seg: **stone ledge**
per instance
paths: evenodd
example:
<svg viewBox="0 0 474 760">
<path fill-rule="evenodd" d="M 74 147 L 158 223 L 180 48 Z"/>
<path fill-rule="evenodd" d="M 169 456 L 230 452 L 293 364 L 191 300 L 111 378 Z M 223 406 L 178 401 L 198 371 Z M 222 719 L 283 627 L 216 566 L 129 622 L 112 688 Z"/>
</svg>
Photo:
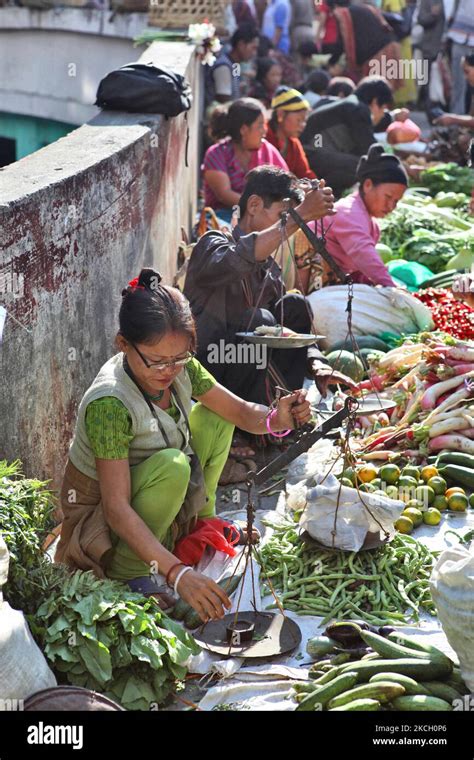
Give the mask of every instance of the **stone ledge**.
<svg viewBox="0 0 474 760">
<path fill-rule="evenodd" d="M 143 114 L 112 111 L 101 111 L 91 121 L 51 144 L 0 170 L 0 211 L 5 210 L 20 199 L 39 191 L 47 187 L 51 190 L 53 186 L 85 171 L 107 159 L 143 137 L 149 131 L 158 133 L 163 116 L 156 114 Z M 174 42 L 159 43 L 154 41 L 142 55 L 141 61 L 165 65 L 184 75 L 193 54 L 193 47 L 186 43 Z"/>
<path fill-rule="evenodd" d="M 72 32 L 133 39 L 147 27 L 148 13 L 121 13 L 108 9 L 96 9 L 61 7 L 43 10 L 23 7 L 15 7 L 5 6 L 0 8 L 0 30 L 32 30 Z"/>
</svg>

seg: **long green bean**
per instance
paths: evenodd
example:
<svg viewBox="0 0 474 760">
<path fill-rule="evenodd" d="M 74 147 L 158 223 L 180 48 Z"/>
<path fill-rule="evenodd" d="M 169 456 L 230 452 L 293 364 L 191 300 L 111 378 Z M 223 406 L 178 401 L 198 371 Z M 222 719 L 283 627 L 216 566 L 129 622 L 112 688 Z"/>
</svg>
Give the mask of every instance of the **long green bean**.
<svg viewBox="0 0 474 760">
<path fill-rule="evenodd" d="M 268 574 L 276 591 L 283 591 L 281 598 L 285 607 L 301 614 L 325 616 L 323 621 L 356 616 L 371 622 L 377 621 L 399 623 L 418 618 L 420 609 L 433 614 L 434 610 L 429 587 L 429 579 L 437 555 L 408 535 L 396 535 L 392 541 L 376 550 L 357 553 L 316 549 L 300 541 L 294 523 L 284 523 L 274 527 L 274 534 L 261 548 L 260 557 L 264 567 L 263 581 Z"/>
</svg>

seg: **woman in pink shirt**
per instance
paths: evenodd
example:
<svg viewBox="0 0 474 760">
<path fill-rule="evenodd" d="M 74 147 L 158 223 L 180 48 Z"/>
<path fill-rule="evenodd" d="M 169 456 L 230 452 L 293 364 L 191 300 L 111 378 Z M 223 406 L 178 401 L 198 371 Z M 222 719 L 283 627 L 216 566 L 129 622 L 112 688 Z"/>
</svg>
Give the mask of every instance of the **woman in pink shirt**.
<svg viewBox="0 0 474 760">
<path fill-rule="evenodd" d="M 220 140 L 206 151 L 203 164 L 205 204 L 215 209 L 220 217 L 230 221 L 232 207 L 238 203 L 245 184 L 245 177 L 249 171 L 264 164 L 275 165 L 288 171 L 288 167 L 278 150 L 265 139 L 266 127 L 264 110 L 260 102 L 252 98 L 242 98 L 235 101 L 227 108 L 218 107 L 211 116 L 210 128 L 213 139 Z"/>
<path fill-rule="evenodd" d="M 331 220 L 326 237 L 327 249 L 345 272 L 351 274 L 354 282 L 373 285 L 396 286 L 375 248 L 381 234 L 375 218 L 382 218 L 394 210 L 406 190 L 409 178 L 397 156 L 385 153 L 381 145 L 373 144 L 366 155 L 361 157 L 357 170 L 358 191 L 338 201 L 335 205 L 336 214 Z"/>
</svg>

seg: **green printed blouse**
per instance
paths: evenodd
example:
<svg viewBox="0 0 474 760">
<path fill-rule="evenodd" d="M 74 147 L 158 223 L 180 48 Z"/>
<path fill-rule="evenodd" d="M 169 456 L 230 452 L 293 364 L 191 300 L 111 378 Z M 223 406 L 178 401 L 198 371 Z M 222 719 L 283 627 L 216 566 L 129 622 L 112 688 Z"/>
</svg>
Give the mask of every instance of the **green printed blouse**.
<svg viewBox="0 0 474 760">
<path fill-rule="evenodd" d="M 86 411 L 85 422 L 87 434 L 95 457 L 100 459 L 111 460 L 128 459 L 129 444 L 133 438 L 131 417 L 125 405 L 117 398 L 110 396 L 105 396 L 90 403 Z M 197 359 L 193 358 L 186 366 L 191 381 L 193 397 L 201 396 L 211 389 L 217 382 L 214 378 Z M 179 411 L 173 402 L 171 406 L 165 410 L 176 422 L 179 418 Z"/>
</svg>

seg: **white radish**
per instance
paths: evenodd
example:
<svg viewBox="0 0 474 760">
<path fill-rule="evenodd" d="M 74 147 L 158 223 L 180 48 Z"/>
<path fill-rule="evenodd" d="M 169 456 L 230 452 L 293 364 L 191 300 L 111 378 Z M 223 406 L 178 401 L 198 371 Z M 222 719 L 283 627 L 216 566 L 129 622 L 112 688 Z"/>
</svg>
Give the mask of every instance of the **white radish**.
<svg viewBox="0 0 474 760">
<path fill-rule="evenodd" d="M 467 362 L 474 362 L 474 346 L 458 345 L 451 348 L 447 351 L 447 355 L 450 359 L 463 360 Z"/>
<path fill-rule="evenodd" d="M 362 455 L 359 457 L 365 461 L 375 460 L 384 461 L 396 456 L 395 452 L 391 451 L 383 450 L 376 450 Z"/>
<path fill-rule="evenodd" d="M 474 454 L 474 441 L 464 435 L 458 434 L 453 434 L 449 435 L 441 435 L 436 438 L 430 439 L 428 447 L 430 451 L 437 451 L 444 449 L 459 451 L 465 453 Z"/>
<path fill-rule="evenodd" d="M 424 421 L 424 424 L 431 424 L 432 420 L 437 417 L 438 413 L 444 412 L 450 409 L 454 408 L 458 405 L 460 401 L 470 396 L 470 391 L 464 386 L 459 390 L 450 396 L 443 402 L 438 406 L 436 410 L 429 415 Z"/>
<path fill-rule="evenodd" d="M 421 401 L 421 405 L 424 410 L 432 409 L 435 407 L 437 399 L 442 395 L 448 391 L 456 388 L 463 383 L 465 378 L 474 377 L 474 372 L 471 371 L 464 374 L 456 376 L 444 381 L 436 383 L 426 390 Z"/>
<path fill-rule="evenodd" d="M 456 417 L 451 420 L 445 420 L 432 425 L 429 429 L 429 439 L 434 438 L 448 433 L 470 428 L 471 426 L 469 422 Z"/>
</svg>

